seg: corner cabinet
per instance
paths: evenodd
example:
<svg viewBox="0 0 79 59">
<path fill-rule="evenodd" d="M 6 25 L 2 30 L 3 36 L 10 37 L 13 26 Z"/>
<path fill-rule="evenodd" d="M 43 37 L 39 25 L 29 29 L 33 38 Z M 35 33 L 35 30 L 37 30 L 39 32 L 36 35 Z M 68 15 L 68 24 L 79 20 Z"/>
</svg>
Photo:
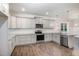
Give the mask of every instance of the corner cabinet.
<svg viewBox="0 0 79 59">
<path fill-rule="evenodd" d="M 0 15 L 3 16 L 9 16 L 9 4 L 7 3 L 0 3 Z"/>
</svg>

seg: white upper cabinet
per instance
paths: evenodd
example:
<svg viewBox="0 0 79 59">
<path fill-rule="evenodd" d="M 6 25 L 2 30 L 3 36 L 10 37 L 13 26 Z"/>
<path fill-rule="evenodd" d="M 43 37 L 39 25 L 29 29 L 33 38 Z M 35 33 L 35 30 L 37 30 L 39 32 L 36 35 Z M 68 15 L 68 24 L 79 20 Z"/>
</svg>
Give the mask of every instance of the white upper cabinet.
<svg viewBox="0 0 79 59">
<path fill-rule="evenodd" d="M 35 20 L 33 19 L 24 18 L 22 17 L 10 16 L 10 17 L 8 21 L 8 27 L 11 28 L 32 28 L 30 29 L 35 28 Z"/>
<path fill-rule="evenodd" d="M 17 22 L 16 20 L 17 24 L 17 28 L 22 28 L 22 18 L 16 18 Z"/>
<path fill-rule="evenodd" d="M 46 19 L 48 20 L 45 19 L 41 21 L 43 21 L 43 27 L 48 29 L 52 29 L 53 27 L 54 21 L 52 20 Z"/>
<path fill-rule="evenodd" d="M 9 22 L 10 25 L 8 26 L 11 28 L 16 28 L 17 24 L 16 26 L 17 23 L 16 22 L 16 17 L 15 16 L 11 16 Z"/>
<path fill-rule="evenodd" d="M 43 19 L 39 19 L 39 23 L 42 24 L 43 24 Z"/>
<path fill-rule="evenodd" d="M 40 19 L 35 19 L 35 22 L 36 24 L 40 24 L 40 22 L 41 24 Z"/>
<path fill-rule="evenodd" d="M 30 21 L 30 28 L 35 28 L 35 21 L 36 20 L 32 19 Z"/>
<path fill-rule="evenodd" d="M 54 21 L 53 20 L 49 20 L 39 19 L 32 19 L 24 17 L 14 16 L 10 16 L 10 18 L 8 22 L 9 23 L 9 27 L 12 28 L 24 28 L 35 29 L 35 25 L 38 24 L 43 24 L 43 28 L 46 29 L 53 29 L 54 25 Z"/>
<path fill-rule="evenodd" d="M 35 18 L 35 23 L 38 24 L 43 24 L 43 19 L 39 18 L 37 18 L 36 20 Z"/>
<path fill-rule="evenodd" d="M 35 19 L 35 23 L 38 24 L 40 23 L 39 19 Z"/>
<path fill-rule="evenodd" d="M 0 2 L 0 11 L 2 9 L 1 4 Z"/>
<path fill-rule="evenodd" d="M 35 28 L 35 21 L 32 19 L 25 18 L 21 18 L 17 17 L 17 28 Z"/>
<path fill-rule="evenodd" d="M 26 28 L 27 27 L 27 24 L 28 22 L 26 21 L 27 19 L 23 18 L 21 19 L 21 22 L 20 22 L 22 26 L 20 28 Z M 17 25 L 19 25 L 17 24 Z M 18 23 L 18 22 L 17 22 Z"/>
<path fill-rule="evenodd" d="M 22 18 L 22 27 L 20 28 L 35 28 L 34 20 L 32 19 Z"/>
<path fill-rule="evenodd" d="M 9 16 L 9 4 L 7 3 L 1 3 L 0 6 L 0 15 L 2 16 L 6 15 L 4 16 Z"/>
<path fill-rule="evenodd" d="M 8 28 L 17 28 L 17 21 L 15 16 L 10 16 L 9 14 L 8 23 Z"/>
</svg>

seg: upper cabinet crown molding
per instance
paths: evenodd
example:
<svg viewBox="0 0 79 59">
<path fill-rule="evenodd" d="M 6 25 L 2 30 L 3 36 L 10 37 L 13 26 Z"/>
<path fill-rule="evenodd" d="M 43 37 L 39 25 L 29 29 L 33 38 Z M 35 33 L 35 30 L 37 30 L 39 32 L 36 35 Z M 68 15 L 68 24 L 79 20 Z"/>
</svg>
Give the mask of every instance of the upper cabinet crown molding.
<svg viewBox="0 0 79 59">
<path fill-rule="evenodd" d="M 9 15 L 9 4 L 7 3 L 0 3 L 0 17 L 8 17 Z"/>
</svg>

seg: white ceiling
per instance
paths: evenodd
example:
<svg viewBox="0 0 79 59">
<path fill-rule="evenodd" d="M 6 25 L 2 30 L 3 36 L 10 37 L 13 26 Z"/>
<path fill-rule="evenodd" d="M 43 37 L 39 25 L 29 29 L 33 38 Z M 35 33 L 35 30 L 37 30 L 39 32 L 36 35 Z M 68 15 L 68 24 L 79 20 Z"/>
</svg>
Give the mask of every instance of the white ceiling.
<svg viewBox="0 0 79 59">
<path fill-rule="evenodd" d="M 79 4 L 77 3 L 10 3 L 10 12 L 16 12 L 21 13 L 27 13 L 36 15 L 45 16 L 50 16 L 54 17 L 59 16 L 65 13 L 69 10 L 70 11 L 77 10 L 78 12 L 79 8 Z M 25 11 L 23 12 L 22 9 L 23 8 L 25 8 Z M 46 12 L 48 12 L 48 15 L 46 15 Z"/>
</svg>

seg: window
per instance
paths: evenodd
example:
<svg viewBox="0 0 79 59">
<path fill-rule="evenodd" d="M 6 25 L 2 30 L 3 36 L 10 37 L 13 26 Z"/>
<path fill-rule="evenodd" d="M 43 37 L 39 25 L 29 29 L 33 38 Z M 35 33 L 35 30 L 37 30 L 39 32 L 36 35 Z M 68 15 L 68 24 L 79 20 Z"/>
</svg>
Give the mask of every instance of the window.
<svg viewBox="0 0 79 59">
<path fill-rule="evenodd" d="M 67 23 L 61 23 L 61 31 L 67 31 Z"/>
</svg>

